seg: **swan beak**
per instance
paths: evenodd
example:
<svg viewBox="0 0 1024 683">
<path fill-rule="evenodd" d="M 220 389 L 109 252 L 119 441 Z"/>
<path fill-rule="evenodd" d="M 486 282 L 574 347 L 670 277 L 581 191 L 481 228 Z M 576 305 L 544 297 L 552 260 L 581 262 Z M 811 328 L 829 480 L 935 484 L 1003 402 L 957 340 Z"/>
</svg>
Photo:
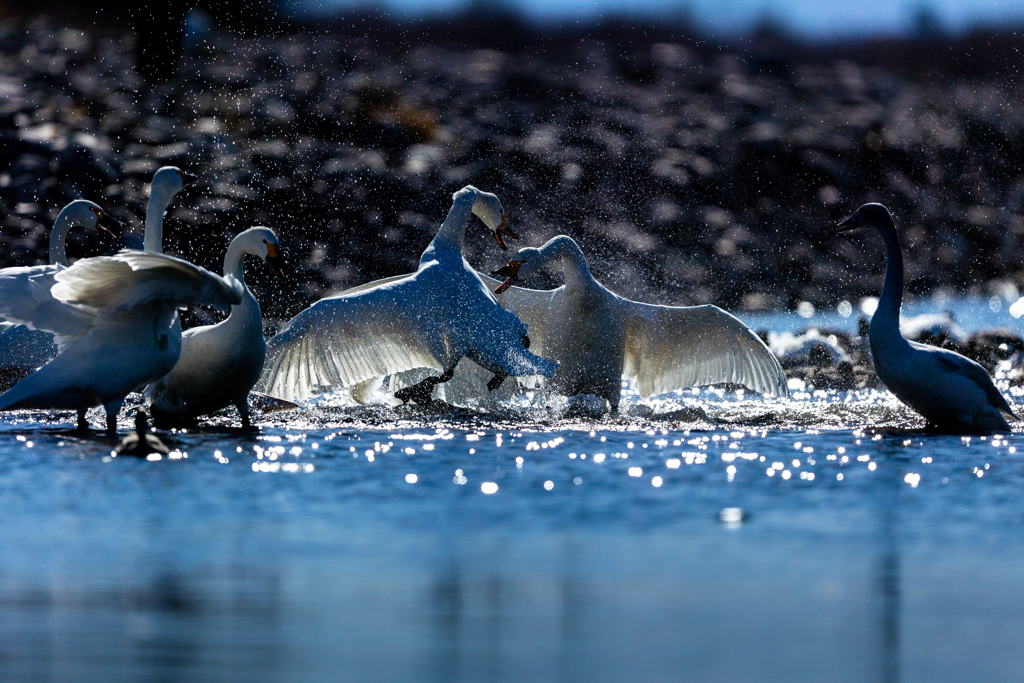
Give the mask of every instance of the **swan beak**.
<svg viewBox="0 0 1024 683">
<path fill-rule="evenodd" d="M 97 211 L 94 209 L 97 219 L 96 228 L 105 233 L 111 237 L 117 238 L 119 236 L 112 230 L 116 229 L 120 229 L 122 226 L 121 222 L 101 211 Z"/>
<path fill-rule="evenodd" d="M 837 227 L 839 232 L 844 232 L 852 230 L 860 227 L 859 222 L 855 219 L 853 215 L 838 224 Z"/>
<path fill-rule="evenodd" d="M 519 268 L 524 264 L 524 261 L 510 260 L 506 266 L 492 272 L 492 275 L 507 278 L 495 290 L 494 294 L 500 294 L 507 290 L 517 281 Z"/>
<path fill-rule="evenodd" d="M 267 243 L 267 257 L 266 261 L 270 264 L 273 270 L 281 277 L 285 277 L 287 272 L 287 265 L 276 244 Z"/>
<path fill-rule="evenodd" d="M 178 169 L 178 174 L 184 183 L 193 182 L 198 179 L 197 175 Z"/>
<path fill-rule="evenodd" d="M 502 211 L 501 218 L 501 223 L 494 233 L 495 238 L 502 250 L 507 251 L 507 246 L 502 236 L 517 240 L 520 239 L 514 232 L 509 229 L 506 220 L 504 213 Z"/>
</svg>

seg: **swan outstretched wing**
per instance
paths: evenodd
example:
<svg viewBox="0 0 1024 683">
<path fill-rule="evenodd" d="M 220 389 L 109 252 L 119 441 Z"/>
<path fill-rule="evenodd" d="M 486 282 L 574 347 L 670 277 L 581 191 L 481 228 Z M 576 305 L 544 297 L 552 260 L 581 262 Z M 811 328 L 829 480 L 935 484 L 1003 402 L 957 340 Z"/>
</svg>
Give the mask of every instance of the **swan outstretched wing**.
<svg viewBox="0 0 1024 683">
<path fill-rule="evenodd" d="M 89 328 L 90 316 L 72 306 L 57 300 L 52 296 L 51 289 L 56 282 L 55 277 L 66 268 L 60 265 L 45 265 L 41 266 L 7 268 L 0 271 L 0 316 L 10 322 L 25 326 L 29 329 L 60 335 L 77 335 Z"/>
<path fill-rule="evenodd" d="M 679 389 L 723 383 L 739 384 L 765 395 L 788 396 L 786 380 L 779 362 L 763 342 L 742 322 L 716 306 L 672 307 L 644 304 L 623 299 L 625 311 L 624 319 L 626 342 L 623 376 L 633 382 L 642 397 Z"/>
<path fill-rule="evenodd" d="M 417 315 L 417 286 L 413 275 L 386 279 L 374 287 L 359 287 L 355 293 L 348 292 L 321 300 L 295 317 L 269 342 L 262 376 L 257 388 L 261 391 L 289 401 L 303 400 L 334 388 L 354 385 L 369 379 L 422 367 L 442 370 L 441 363 L 432 349 L 428 322 Z"/>
<path fill-rule="evenodd" d="M 106 313 L 122 313 L 147 303 L 160 302 L 175 305 L 206 305 L 225 310 L 240 302 L 243 292 L 243 286 L 231 276 L 222 277 L 180 259 L 154 252 L 124 250 L 115 255 L 82 259 L 55 276 L 56 283 L 51 290 L 54 298 L 62 302 L 84 306 Z"/>
</svg>

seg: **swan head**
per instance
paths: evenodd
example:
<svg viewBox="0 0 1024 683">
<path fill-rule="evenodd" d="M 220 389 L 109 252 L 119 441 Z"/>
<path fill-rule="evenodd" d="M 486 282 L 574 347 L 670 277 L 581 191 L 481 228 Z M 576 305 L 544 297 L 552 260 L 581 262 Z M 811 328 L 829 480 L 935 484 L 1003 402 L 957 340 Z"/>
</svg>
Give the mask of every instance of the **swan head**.
<svg viewBox="0 0 1024 683">
<path fill-rule="evenodd" d="M 244 242 L 243 246 L 246 252 L 259 257 L 269 264 L 279 276 L 284 277 L 287 271 L 287 265 L 283 257 L 278 238 L 271 228 L 259 226 L 248 229 L 235 238 Z"/>
<path fill-rule="evenodd" d="M 848 218 L 841 222 L 837 226 L 839 232 L 844 232 L 866 227 L 882 229 L 894 226 L 892 217 L 889 211 L 884 205 L 877 203 L 869 203 L 860 207 Z"/>
<path fill-rule="evenodd" d="M 99 230 L 113 237 L 117 236 L 112 230 L 121 227 L 121 223 L 107 214 L 96 204 L 87 200 L 75 200 L 67 205 L 61 212 L 69 226 L 79 226 Z"/>
<path fill-rule="evenodd" d="M 544 259 L 539 248 L 528 247 L 519 250 L 512 260 L 508 261 L 507 265 L 492 272 L 493 276 L 506 278 L 499 287 L 495 290 L 495 294 L 501 294 L 515 284 L 518 279 L 528 277 L 538 271 L 544 263 Z"/>
<path fill-rule="evenodd" d="M 172 196 L 181 190 L 184 185 L 195 180 L 198 177 L 193 174 L 186 172 L 175 166 L 165 166 L 158 169 L 154 175 L 151 184 L 151 196 L 158 194 L 166 196 Z"/>
<path fill-rule="evenodd" d="M 471 212 L 478 217 L 491 231 L 502 250 L 508 250 L 504 238 L 519 239 L 517 235 L 508 228 L 502 204 L 495 194 L 482 191 L 472 186 L 467 186 L 457 194 L 470 190 L 474 195 L 474 200 Z"/>
</svg>

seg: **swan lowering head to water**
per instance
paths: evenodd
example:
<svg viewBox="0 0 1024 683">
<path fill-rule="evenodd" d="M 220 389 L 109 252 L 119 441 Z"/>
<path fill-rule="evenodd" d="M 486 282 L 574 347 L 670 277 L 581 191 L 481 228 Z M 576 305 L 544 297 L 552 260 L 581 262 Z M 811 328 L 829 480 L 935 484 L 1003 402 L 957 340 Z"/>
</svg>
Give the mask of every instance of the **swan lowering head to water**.
<svg viewBox="0 0 1024 683">
<path fill-rule="evenodd" d="M 941 429 L 963 432 L 1010 431 L 1006 417 L 1017 418 L 985 369 L 977 363 L 953 351 L 908 341 L 901 335 L 899 317 L 904 284 L 904 273 L 901 246 L 893 219 L 887 208 L 881 204 L 871 203 L 861 207 L 850 217 L 837 226 L 841 232 L 862 228 L 874 228 L 882 236 L 886 253 L 886 274 L 877 308 L 870 322 L 869 337 L 871 352 L 878 377 L 895 396 Z"/>
</svg>

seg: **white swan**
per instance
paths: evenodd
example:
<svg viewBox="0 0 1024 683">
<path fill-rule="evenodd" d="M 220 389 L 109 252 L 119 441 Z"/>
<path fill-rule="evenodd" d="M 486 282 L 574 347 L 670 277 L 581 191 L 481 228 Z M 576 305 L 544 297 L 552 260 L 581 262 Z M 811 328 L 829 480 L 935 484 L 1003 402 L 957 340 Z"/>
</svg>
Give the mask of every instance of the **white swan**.
<svg viewBox="0 0 1024 683">
<path fill-rule="evenodd" d="M 507 227 L 501 203 L 495 195 L 467 186 L 454 194 L 452 207 L 437 234 L 420 257 L 419 268 L 414 274 L 385 279 L 321 300 L 292 319 L 268 345 L 268 355 L 260 385 L 262 391 L 289 400 L 300 400 L 337 386 L 352 386 L 371 379 L 416 368 L 429 368 L 443 372 L 395 394 L 400 400 L 427 401 L 434 385 L 449 380 L 458 361 L 465 355 L 490 371 L 516 375 L 551 375 L 558 366 L 529 352 L 525 345 L 527 329 L 514 314 L 504 310 L 462 255 L 464 235 L 471 214 L 478 215 L 504 248 L 503 236 L 515 237 Z"/>
<path fill-rule="evenodd" d="M 176 307 L 194 304 L 209 305 L 224 309 L 241 301 L 242 285 L 229 276 L 227 280 L 179 259 L 145 251 L 123 251 L 114 256 L 85 258 L 55 276 L 57 282 L 51 289 L 53 300 L 63 304 L 44 317 L 26 309 L 25 319 L 54 334 L 60 351 L 57 357 L 0 396 L 0 411 L 27 408 L 46 409 L 77 409 L 80 429 L 85 427 L 85 410 L 100 404 L 106 409 L 108 431 L 116 430 L 116 417 L 126 395 L 167 374 L 177 361 L 182 341 Z"/>
<path fill-rule="evenodd" d="M 196 176 L 173 166 L 165 166 L 158 169 L 154 174 L 150 187 L 150 196 L 147 206 L 144 235 L 144 250 L 149 252 L 162 253 L 164 218 L 168 207 L 176 194 L 181 190 L 185 183 L 195 180 Z"/>
<path fill-rule="evenodd" d="M 878 377 L 895 396 L 940 428 L 975 432 L 1010 431 L 1004 415 L 1017 418 L 984 368 L 977 363 L 955 352 L 906 340 L 900 333 L 899 318 L 904 282 L 903 260 L 898 234 L 889 211 L 882 204 L 866 204 L 837 226 L 841 232 L 864 227 L 875 228 L 881 235 L 886 249 L 886 275 L 877 308 L 870 322 L 869 339 L 873 359 Z"/>
<path fill-rule="evenodd" d="M 67 205 L 58 216 L 50 235 L 49 254 L 50 266 L 40 266 L 28 271 L 21 269 L 16 276 L 31 283 L 36 296 L 48 297 L 50 288 L 55 283 L 53 276 L 68 265 L 65 249 L 67 234 L 74 225 L 85 225 L 109 232 L 108 226 L 121 225 L 101 211 L 96 204 L 83 200 L 76 200 Z M 0 323 L 0 367 L 21 375 L 30 373 L 55 356 L 57 349 L 51 334 L 30 326 Z M 195 176 L 173 166 L 164 166 L 155 172 L 150 185 L 150 196 L 147 206 L 144 249 L 162 254 L 163 221 L 166 211 L 174 197 Z M 4 305 L 16 305 L 18 294 L 9 289 L 3 289 L 0 295 L 0 318 L 7 317 L 2 311 Z M 39 313 L 45 313 L 46 307 L 38 307 Z"/>
<path fill-rule="evenodd" d="M 591 394 L 606 399 L 614 411 L 619 403 L 622 377 L 632 381 L 642 397 L 678 389 L 730 382 L 770 396 L 787 396 L 786 380 L 778 361 L 762 341 L 739 320 L 716 306 L 672 307 L 633 302 L 610 291 L 592 276 L 585 257 L 578 245 L 569 237 L 561 234 L 539 248 L 522 248 L 506 266 L 493 274 L 507 278 L 495 289 L 502 303 L 528 324 L 535 351 L 561 364 L 548 384 L 563 395 Z M 541 291 L 511 287 L 520 278 L 527 277 L 552 260 L 560 263 L 566 283 L 555 290 Z"/>
<path fill-rule="evenodd" d="M 231 275 L 243 285 L 242 303 L 232 307 L 229 317 L 218 324 L 188 329 L 183 333 L 180 357 L 171 372 L 151 385 L 146 391 L 154 419 L 159 423 L 190 421 L 200 415 L 210 413 L 232 404 L 236 406 L 245 429 L 250 426 L 248 394 L 259 378 L 262 370 L 266 351 L 260 306 L 244 282 L 244 258 L 247 254 L 259 257 L 270 264 L 279 275 L 285 275 L 278 239 L 270 228 L 254 227 L 239 234 L 231 242 L 225 254 L 223 272 Z"/>
<path fill-rule="evenodd" d="M 56 274 L 68 267 L 66 252 L 66 239 L 71 229 L 78 226 L 101 230 L 115 237 L 110 228 L 121 225 L 94 203 L 84 200 L 75 200 L 64 207 L 58 215 L 50 234 L 49 245 L 49 265 L 4 268 L 0 270 L 0 318 L 20 318 L 19 313 L 28 307 L 44 316 L 50 307 L 58 305 L 52 299 L 50 292 Z M 32 372 L 56 354 L 56 348 L 51 335 L 32 326 L 0 321 L 0 368 L 25 374 Z"/>
</svg>

